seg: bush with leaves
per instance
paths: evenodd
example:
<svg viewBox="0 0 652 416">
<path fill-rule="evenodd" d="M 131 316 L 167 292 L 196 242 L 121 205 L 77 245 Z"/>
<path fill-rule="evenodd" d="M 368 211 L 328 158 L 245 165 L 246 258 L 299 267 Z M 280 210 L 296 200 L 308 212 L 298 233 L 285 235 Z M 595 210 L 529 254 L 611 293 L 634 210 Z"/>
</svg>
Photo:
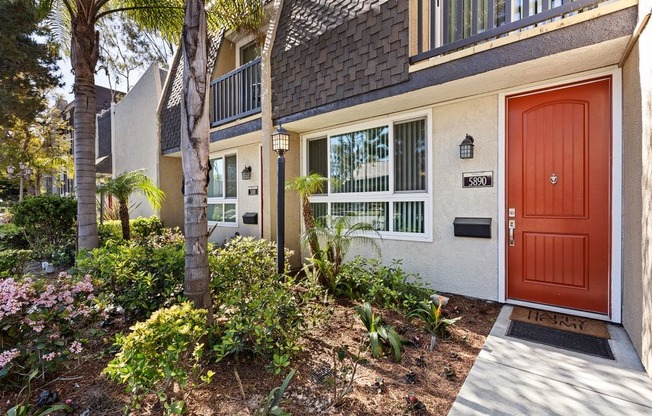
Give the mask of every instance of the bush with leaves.
<svg viewBox="0 0 652 416">
<path fill-rule="evenodd" d="M 17 249 L 15 250 L 27 249 L 29 248 L 29 244 L 25 236 L 23 228 L 19 227 L 12 223 L 6 224 L 0 224 L 0 250 Z"/>
<path fill-rule="evenodd" d="M 212 276 L 211 288 L 214 300 L 216 324 L 214 350 L 219 361 L 227 355 L 249 354 L 262 356 L 271 360 L 271 367 L 278 373 L 288 366 L 290 358 L 300 350 L 299 339 L 303 330 L 307 327 L 312 310 L 309 301 L 315 298 L 321 291 L 319 287 L 305 282 L 297 282 L 295 278 L 286 275 L 280 276 L 276 273 L 276 246 L 273 242 L 247 237 L 238 237 L 229 241 L 224 248 L 216 248 L 209 257 Z M 286 265 L 291 252 L 286 250 Z"/>
<path fill-rule="evenodd" d="M 0 277 L 20 276 L 21 275 L 26 264 L 32 256 L 32 250 L 16 250 L 10 249 L 6 250 L 0 251 Z"/>
<path fill-rule="evenodd" d="M 75 199 L 48 194 L 27 197 L 22 201 L 17 203 L 12 207 L 13 223 L 18 226 L 23 228 L 31 248 L 37 257 L 50 260 L 54 254 L 63 247 L 73 250 L 73 256 L 59 255 L 60 258 L 74 258 L 75 222 L 77 211 L 77 203 Z"/>
<path fill-rule="evenodd" d="M 182 397 L 174 391 L 201 380 L 209 383 L 213 374 L 212 370 L 205 373 L 200 363 L 204 348 L 203 340 L 208 334 L 206 323 L 206 310 L 193 308 L 191 302 L 185 302 L 166 309 L 157 310 L 146 321 L 135 324 L 128 335 L 118 335 L 116 341 L 120 349 L 116 356 L 103 371 L 111 380 L 127 385 L 127 391 L 132 395 L 131 409 L 139 409 L 142 396 L 149 393 L 155 393 L 166 410 L 166 414 L 183 414 L 186 407 Z"/>
<path fill-rule="evenodd" d="M 167 229 L 159 235 L 151 236 L 144 240 L 127 242 L 123 240 L 107 242 L 103 247 L 81 254 L 78 259 L 77 267 L 81 273 L 93 275 L 102 282 L 104 291 L 112 297 L 112 301 L 126 311 L 128 320 L 145 318 L 158 309 L 175 304 L 183 293 L 183 287 L 185 256 L 184 238 L 177 232 Z"/>
<path fill-rule="evenodd" d="M 344 264 L 340 273 L 337 278 L 335 294 L 339 296 L 345 296 L 353 300 L 359 300 L 372 303 L 381 307 L 396 309 L 408 313 L 422 300 L 427 300 L 435 292 L 424 283 L 419 275 L 405 272 L 401 267 L 401 260 L 393 260 L 390 265 L 384 265 L 378 260 L 356 256 L 353 260 Z"/>
<path fill-rule="evenodd" d="M 397 362 L 401 360 L 402 354 L 402 346 L 404 341 L 400 335 L 390 326 L 383 326 L 382 317 L 374 313 L 370 304 L 366 302 L 361 306 L 356 306 L 355 309 L 360 319 L 367 330 L 372 354 L 374 358 L 378 358 L 384 354 L 385 348 L 390 347 L 393 351 Z"/>
<path fill-rule="evenodd" d="M 0 279 L 0 344 L 0 385 L 6 386 L 23 384 L 23 377 L 36 369 L 42 374 L 49 370 L 56 368 L 57 364 L 77 356 L 82 350 L 81 342 L 85 336 L 85 331 L 92 330 L 89 326 L 101 311 L 97 310 L 95 299 L 96 287 L 90 276 L 78 277 L 62 272 L 55 278 L 41 278 L 33 277 Z"/>
<path fill-rule="evenodd" d="M 130 234 L 132 239 L 141 244 L 147 244 L 157 237 L 165 235 L 169 231 L 158 217 L 153 216 L 148 218 L 140 217 L 130 221 Z M 98 226 L 98 230 L 100 246 L 104 245 L 107 241 L 118 241 L 123 240 L 121 224 L 120 220 L 107 220 Z"/>
</svg>

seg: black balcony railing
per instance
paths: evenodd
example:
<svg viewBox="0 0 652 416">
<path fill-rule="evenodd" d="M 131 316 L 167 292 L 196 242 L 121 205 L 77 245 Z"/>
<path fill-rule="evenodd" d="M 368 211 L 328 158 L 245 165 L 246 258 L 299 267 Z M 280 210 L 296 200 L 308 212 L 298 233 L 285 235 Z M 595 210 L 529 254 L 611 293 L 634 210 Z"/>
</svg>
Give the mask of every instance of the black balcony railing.
<svg viewBox="0 0 652 416">
<path fill-rule="evenodd" d="M 260 112 L 261 106 L 261 60 L 258 58 L 242 66 L 211 82 L 211 126 L 214 127 Z"/>
<path fill-rule="evenodd" d="M 409 59 L 411 64 L 463 48 L 544 22 L 549 21 L 592 8 L 605 0 L 415 0 L 417 4 L 417 41 L 417 53 Z"/>
</svg>

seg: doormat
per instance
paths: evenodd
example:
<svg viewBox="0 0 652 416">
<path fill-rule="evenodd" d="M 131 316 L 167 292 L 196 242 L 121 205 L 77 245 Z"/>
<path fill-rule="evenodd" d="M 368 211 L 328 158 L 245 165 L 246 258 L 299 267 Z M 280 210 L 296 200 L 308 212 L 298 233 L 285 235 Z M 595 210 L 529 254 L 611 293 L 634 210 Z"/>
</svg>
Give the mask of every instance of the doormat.
<svg viewBox="0 0 652 416">
<path fill-rule="evenodd" d="M 520 307 L 514 307 L 510 316 L 510 320 L 523 322 L 555 329 L 602 338 L 609 339 L 610 337 L 606 324 L 604 322 L 591 319 L 573 316 L 559 313 Z"/>
<path fill-rule="evenodd" d="M 555 329 L 543 326 L 517 321 L 512 321 L 509 328 L 507 335 L 513 337 L 568 350 L 596 356 L 612 360 L 615 360 L 611 350 L 607 339 Z"/>
</svg>

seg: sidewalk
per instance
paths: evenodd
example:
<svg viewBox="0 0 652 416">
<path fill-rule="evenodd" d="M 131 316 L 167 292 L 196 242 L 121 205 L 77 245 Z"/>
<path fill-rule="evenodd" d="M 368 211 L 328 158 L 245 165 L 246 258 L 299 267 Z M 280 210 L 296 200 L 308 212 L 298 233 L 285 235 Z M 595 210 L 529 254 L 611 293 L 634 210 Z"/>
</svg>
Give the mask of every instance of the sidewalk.
<svg viewBox="0 0 652 416">
<path fill-rule="evenodd" d="M 547 415 L 591 416 L 596 415 L 625 415 L 629 416 L 652 415 L 652 380 L 645 372 L 624 329 L 614 325 L 608 325 L 611 337 L 610 345 L 615 357 L 615 361 L 569 351 L 505 336 L 510 323 L 509 318 L 512 307 L 505 305 L 502 310 L 486 342 L 464 384 L 448 416 L 477 415 Z"/>
</svg>

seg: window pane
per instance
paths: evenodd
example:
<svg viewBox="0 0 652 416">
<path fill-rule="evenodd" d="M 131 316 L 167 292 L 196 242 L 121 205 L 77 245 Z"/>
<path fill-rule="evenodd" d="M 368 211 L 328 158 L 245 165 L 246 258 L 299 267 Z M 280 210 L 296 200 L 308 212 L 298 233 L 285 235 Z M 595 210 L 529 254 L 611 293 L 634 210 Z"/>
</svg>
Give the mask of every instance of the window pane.
<svg viewBox="0 0 652 416">
<path fill-rule="evenodd" d="M 237 174 L 238 176 L 236 155 L 233 155 L 225 157 L 226 169 L 226 193 L 225 198 L 237 198 Z"/>
<path fill-rule="evenodd" d="M 331 136 L 330 147 L 331 175 L 333 182 L 332 188 L 334 193 L 351 192 L 375 192 L 388 191 L 389 162 L 388 127 L 384 126 L 335 136 Z"/>
<path fill-rule="evenodd" d="M 209 174 L 210 179 L 208 189 L 208 197 L 224 197 L 224 162 L 222 158 L 218 158 L 211 160 L 212 168 Z"/>
<path fill-rule="evenodd" d="M 223 222 L 224 220 L 224 205 L 222 204 L 208 204 L 208 221 L 219 222 Z"/>
<path fill-rule="evenodd" d="M 352 202 L 346 202 L 344 203 L 332 203 L 331 209 L 332 211 L 332 216 L 347 216 L 353 224 L 358 223 L 366 223 L 371 225 L 377 231 L 388 231 L 388 218 L 387 214 L 388 206 L 388 202 L 368 202 L 364 203 Z"/>
<path fill-rule="evenodd" d="M 236 204 L 228 203 L 230 204 L 224 204 L 224 222 L 235 223 L 236 221 Z"/>
<path fill-rule="evenodd" d="M 308 141 L 308 174 L 317 173 L 321 175 L 321 176 L 328 177 L 328 158 L 327 138 L 312 140 Z M 327 193 L 327 186 L 324 186 L 324 192 L 321 193 Z"/>
<path fill-rule="evenodd" d="M 414 233 L 424 233 L 425 231 L 424 221 L 425 217 L 423 201 L 410 201 L 402 202 L 394 202 L 393 207 L 394 211 L 393 215 L 394 219 L 393 224 L 393 231 L 397 232 Z"/>
<path fill-rule="evenodd" d="M 396 191 L 426 191 L 426 147 L 425 120 L 420 120 L 394 125 L 394 164 L 395 186 Z"/>
<path fill-rule="evenodd" d="M 324 217 L 328 215 L 328 204 L 326 203 L 311 203 L 311 205 L 313 213 L 313 217 L 315 218 L 316 222 L 318 222 Z M 323 223 L 320 224 L 323 225 Z"/>
</svg>

